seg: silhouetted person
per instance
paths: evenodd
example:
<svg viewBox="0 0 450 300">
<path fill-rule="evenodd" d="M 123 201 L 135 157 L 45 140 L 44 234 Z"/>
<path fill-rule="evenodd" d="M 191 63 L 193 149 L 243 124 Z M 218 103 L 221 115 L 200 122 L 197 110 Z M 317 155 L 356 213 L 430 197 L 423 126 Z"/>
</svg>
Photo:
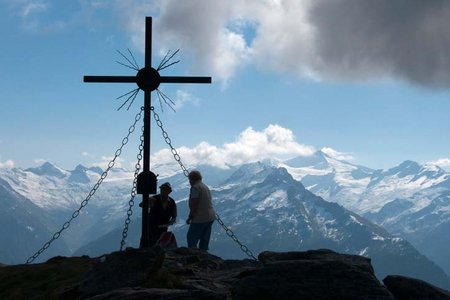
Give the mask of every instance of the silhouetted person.
<svg viewBox="0 0 450 300">
<path fill-rule="evenodd" d="M 158 240 L 163 232 L 167 232 L 169 226 L 174 224 L 176 222 L 177 212 L 177 207 L 175 201 L 169 195 L 172 191 L 170 183 L 166 182 L 160 186 L 160 194 L 149 197 L 149 238 L 150 246 L 155 245 Z M 142 203 L 139 205 L 142 206 Z"/>
<path fill-rule="evenodd" d="M 207 251 L 209 248 L 209 244 L 212 225 L 215 219 L 215 212 L 213 208 L 210 189 L 202 182 L 202 174 L 198 171 L 191 171 L 188 176 L 191 187 L 189 198 L 189 206 L 190 212 L 186 223 L 190 225 L 187 235 L 187 241 L 188 247 L 197 248 Z"/>
</svg>

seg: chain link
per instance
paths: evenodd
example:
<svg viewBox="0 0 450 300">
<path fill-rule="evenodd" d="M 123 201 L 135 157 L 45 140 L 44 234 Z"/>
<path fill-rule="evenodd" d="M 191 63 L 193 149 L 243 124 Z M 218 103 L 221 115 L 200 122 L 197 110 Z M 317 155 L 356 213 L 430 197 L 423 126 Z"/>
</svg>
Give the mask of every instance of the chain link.
<svg viewBox="0 0 450 300">
<path fill-rule="evenodd" d="M 226 226 L 218 214 L 216 212 L 216 219 L 217 221 L 222 227 L 225 231 L 228 236 L 240 246 L 241 251 L 242 251 L 249 257 L 256 261 L 258 260 L 254 255 L 252 251 L 245 245 L 240 242 L 240 241 L 234 233 L 230 228 Z"/>
<path fill-rule="evenodd" d="M 143 157 L 142 154 L 144 146 L 144 136 L 143 132 L 144 130 L 144 126 L 142 126 L 142 134 L 140 138 L 139 153 L 138 151 L 137 159 L 137 163 L 135 164 L 135 168 L 133 184 L 131 191 L 131 196 L 129 202 L 129 207 L 127 212 L 127 216 L 122 234 L 122 239 L 120 245 L 120 251 L 123 251 L 123 247 L 125 246 L 127 235 L 128 235 L 129 225 L 131 222 L 131 217 L 133 213 L 134 199 L 137 194 L 137 180 L 141 166 L 141 164 L 140 163 Z"/>
<path fill-rule="evenodd" d="M 108 173 L 115 164 L 117 158 L 121 155 L 123 147 L 128 143 L 129 137 L 134 130 L 137 123 L 141 118 L 144 109 L 142 106 L 140 111 L 135 117 L 134 123 L 129 127 L 127 135 L 123 139 L 120 147 L 116 151 L 112 160 L 109 161 L 107 169 L 101 174 L 100 179 L 96 182 L 94 186 L 90 191 L 85 199 L 81 203 L 79 208 L 72 213 L 71 218 L 62 225 L 61 229 L 54 234 L 51 239 L 44 244 L 39 250 L 27 259 L 26 264 L 30 264 L 41 254 L 47 249 L 48 249 L 53 242 L 60 237 L 62 232 L 67 229 L 75 218 L 79 216 L 80 212 L 89 202 L 92 197 L 96 192 L 106 177 L 107 177 Z"/>
<path fill-rule="evenodd" d="M 177 161 L 181 168 L 185 176 L 188 177 L 189 173 L 187 169 L 182 162 L 180 156 L 172 145 L 171 140 L 164 128 L 159 116 L 152 105 L 151 110 L 153 113 L 157 126 L 161 129 L 163 137 L 166 143 L 170 148 L 175 160 Z M 249 248 L 240 242 L 240 241 L 229 227 L 228 228 L 216 212 L 216 219 L 225 231 L 228 236 L 240 246 L 241 251 L 243 251 L 246 255 L 254 260 L 258 260 Z"/>
<path fill-rule="evenodd" d="M 180 155 L 178 154 L 176 149 L 172 146 L 172 143 L 170 137 L 169 137 L 167 132 L 164 130 L 163 125 L 158 114 L 156 112 L 153 106 L 152 105 L 151 110 L 152 112 L 157 125 L 161 130 L 162 131 L 162 135 L 166 143 L 170 148 L 173 156 L 180 166 L 185 176 L 188 177 L 189 173 L 189 172 L 182 162 L 181 159 Z"/>
</svg>

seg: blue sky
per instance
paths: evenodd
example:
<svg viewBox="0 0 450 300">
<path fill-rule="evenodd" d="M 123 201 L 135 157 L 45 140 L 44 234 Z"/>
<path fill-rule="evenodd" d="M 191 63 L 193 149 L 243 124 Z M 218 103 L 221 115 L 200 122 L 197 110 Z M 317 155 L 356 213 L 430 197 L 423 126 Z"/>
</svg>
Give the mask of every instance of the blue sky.
<svg viewBox="0 0 450 300">
<path fill-rule="evenodd" d="M 145 16 L 153 16 L 153 59 L 155 67 L 168 50 L 181 49 L 177 57 L 182 62 L 162 71 L 162 75 L 213 76 L 212 85 L 187 85 L 165 84 L 160 89 L 176 102 L 176 114 L 166 107 L 162 113 L 155 93 L 151 98 L 173 142 L 188 165 L 205 162 L 223 166 L 272 157 L 287 158 L 323 149 L 328 153 L 373 168 L 389 168 L 409 158 L 421 163 L 434 162 L 448 170 L 450 166 L 450 32 L 450 5 L 411 0 L 409 4 L 345 0 L 333 1 L 248 0 L 124 1 L 79 0 L 75 1 L 0 0 L 0 167 L 31 167 L 48 160 L 66 169 L 73 169 L 77 164 L 102 165 L 116 151 L 144 100 L 141 92 L 130 110 L 116 110 L 122 102 L 114 99 L 133 89 L 133 84 L 87 84 L 82 82 L 83 75 L 135 75 L 134 71 L 115 63 L 123 60 L 115 50 L 126 52 L 129 47 L 142 67 Z M 158 128 L 152 123 L 152 152 L 154 161 L 171 160 Z M 136 155 L 138 136 L 134 135 L 120 162 L 123 167 L 130 168 Z"/>
</svg>

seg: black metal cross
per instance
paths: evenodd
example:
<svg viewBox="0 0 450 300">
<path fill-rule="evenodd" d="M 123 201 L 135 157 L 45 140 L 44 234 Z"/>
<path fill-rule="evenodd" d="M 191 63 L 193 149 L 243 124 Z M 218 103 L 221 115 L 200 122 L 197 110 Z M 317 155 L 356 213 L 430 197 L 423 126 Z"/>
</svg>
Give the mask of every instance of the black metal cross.
<svg viewBox="0 0 450 300">
<path fill-rule="evenodd" d="M 139 70 L 135 76 L 84 76 L 84 82 L 109 83 L 136 83 L 139 88 L 144 91 L 144 150 L 143 160 L 144 162 L 143 171 L 138 178 L 138 193 L 142 195 L 143 199 L 142 216 L 142 231 L 140 243 L 141 248 L 149 247 L 148 216 L 148 199 L 150 194 L 156 194 L 156 175 L 150 171 L 150 128 L 151 106 L 151 92 L 158 88 L 161 83 L 212 83 L 211 77 L 195 77 L 173 76 L 160 76 L 159 72 L 151 66 L 152 50 L 152 17 L 146 17 L 145 44 L 145 67 Z"/>
</svg>

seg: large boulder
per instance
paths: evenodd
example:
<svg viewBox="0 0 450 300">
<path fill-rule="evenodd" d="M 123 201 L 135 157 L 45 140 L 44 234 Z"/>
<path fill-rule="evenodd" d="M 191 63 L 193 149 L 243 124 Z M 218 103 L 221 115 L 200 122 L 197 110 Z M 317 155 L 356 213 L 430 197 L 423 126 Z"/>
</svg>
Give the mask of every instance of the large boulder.
<svg viewBox="0 0 450 300">
<path fill-rule="evenodd" d="M 418 299 L 427 300 L 450 300 L 450 292 L 439 288 L 432 285 L 424 281 L 404 276 L 392 275 L 388 275 L 383 281 L 384 283 L 394 296 L 398 300 Z"/>
<path fill-rule="evenodd" d="M 390 300 L 394 299 L 390 292 L 377 280 L 369 259 L 360 256 L 339 254 L 329 250 L 318 250 L 314 251 L 278 253 L 274 252 L 263 252 L 258 257 L 264 264 L 263 268 L 237 282 L 233 289 L 233 299 L 313 299 L 317 300 L 324 299 L 383 299 Z"/>
</svg>

